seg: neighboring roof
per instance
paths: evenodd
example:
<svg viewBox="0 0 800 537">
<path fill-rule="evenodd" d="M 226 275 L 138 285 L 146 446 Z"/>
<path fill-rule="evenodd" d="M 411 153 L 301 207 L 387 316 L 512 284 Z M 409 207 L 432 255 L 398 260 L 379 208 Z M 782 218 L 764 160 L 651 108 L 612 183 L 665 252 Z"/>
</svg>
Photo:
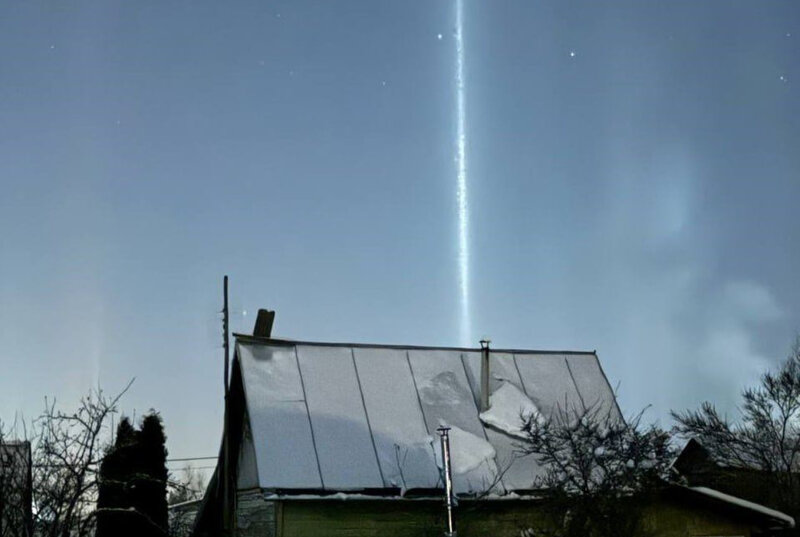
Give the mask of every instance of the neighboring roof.
<svg viewBox="0 0 800 537">
<path fill-rule="evenodd" d="M 686 487 L 691 491 L 700 495 L 720 501 L 737 508 L 742 509 L 775 521 L 790 528 L 795 528 L 795 523 L 794 518 L 781 512 L 756 503 L 752 502 L 706 487 Z"/>
<path fill-rule="evenodd" d="M 673 469 L 682 474 L 690 470 L 695 466 L 699 464 L 717 464 L 712 458 L 708 450 L 694 438 L 689 438 L 672 461 L 671 466 Z"/>
<path fill-rule="evenodd" d="M 738 472 L 768 473 L 763 467 L 762 463 L 751 457 L 749 465 L 743 453 L 737 453 L 737 461 L 726 460 L 722 457 L 716 456 L 715 452 L 707 448 L 696 437 L 691 437 L 686 442 L 672 463 L 672 467 L 680 473 L 686 475 L 702 469 L 715 468 Z"/>
<path fill-rule="evenodd" d="M 455 490 L 462 493 L 532 489 L 543 470 L 532 456 L 520 456 L 514 437 L 479 420 L 480 380 L 480 349 L 298 342 L 237 336 L 235 367 L 241 376 L 245 405 L 250 427 L 243 448 L 243 460 L 251 459 L 258 488 L 279 491 L 359 491 L 427 489 L 440 487 L 437 426 L 452 426 L 452 449 L 457 460 L 460 446 L 471 446 L 460 466 L 464 473 L 454 476 Z M 559 409 L 582 409 L 593 405 L 622 419 L 614 395 L 594 352 L 491 350 L 490 366 L 492 394 L 506 383 L 518 388 L 545 416 Z M 473 460 L 476 452 L 495 457 Z"/>
</svg>

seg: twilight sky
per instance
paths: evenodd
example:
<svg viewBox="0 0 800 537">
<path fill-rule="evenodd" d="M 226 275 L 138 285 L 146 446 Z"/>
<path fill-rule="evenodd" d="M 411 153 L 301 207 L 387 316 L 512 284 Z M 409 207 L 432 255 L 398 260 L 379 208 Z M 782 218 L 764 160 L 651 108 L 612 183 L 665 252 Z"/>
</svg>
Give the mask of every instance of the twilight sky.
<svg viewBox="0 0 800 537">
<path fill-rule="evenodd" d="M 122 406 L 129 415 L 155 407 L 165 418 L 171 457 L 214 455 L 221 435 L 221 280 L 230 274 L 234 330 L 250 332 L 257 307 L 277 309 L 275 335 L 309 340 L 454 345 L 460 342 L 455 145 L 455 0 L 202 2 L 34 1 L 8 0 L 0 9 L 0 419 L 37 415 L 47 394 L 70 406 L 92 385 L 114 391 L 137 377 Z M 785 356 L 800 326 L 800 4 L 794 0 L 615 1 L 464 0 L 464 22 L 472 341 L 488 334 L 496 347 L 596 350 L 628 413 L 652 403 L 650 416 L 669 426 L 667 413 L 709 399 L 732 411 L 740 387 Z"/>
</svg>

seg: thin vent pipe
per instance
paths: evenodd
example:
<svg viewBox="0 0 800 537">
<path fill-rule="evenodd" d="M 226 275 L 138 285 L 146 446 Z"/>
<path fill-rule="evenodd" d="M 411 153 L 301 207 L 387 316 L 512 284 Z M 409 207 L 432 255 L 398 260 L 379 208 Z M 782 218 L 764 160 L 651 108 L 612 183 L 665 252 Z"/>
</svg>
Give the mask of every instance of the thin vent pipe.
<svg viewBox="0 0 800 537">
<path fill-rule="evenodd" d="M 453 509 L 453 493 L 451 464 L 449 434 L 450 427 L 442 426 L 437 429 L 440 435 L 440 438 L 442 451 L 443 467 L 445 490 L 446 500 L 447 530 L 444 535 L 447 537 L 457 537 L 454 524 Z"/>
</svg>

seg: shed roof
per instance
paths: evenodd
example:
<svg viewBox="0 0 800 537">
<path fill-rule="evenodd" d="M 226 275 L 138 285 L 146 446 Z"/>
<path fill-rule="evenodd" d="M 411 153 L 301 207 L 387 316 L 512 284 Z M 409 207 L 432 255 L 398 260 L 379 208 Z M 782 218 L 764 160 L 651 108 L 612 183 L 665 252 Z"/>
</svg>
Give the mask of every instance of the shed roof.
<svg viewBox="0 0 800 537">
<path fill-rule="evenodd" d="M 235 367 L 239 374 L 249 428 L 242 449 L 260 489 L 288 491 L 341 491 L 430 489 L 441 487 L 436 451 L 438 444 L 436 429 L 443 424 L 453 428 L 452 445 L 455 460 L 460 457 L 460 471 L 453 478 L 458 493 L 479 493 L 491 488 L 501 491 L 532 489 L 542 469 L 533 457 L 520 455 L 514 436 L 479 419 L 480 383 L 480 349 L 300 342 L 237 336 Z M 621 418 L 614 395 L 594 352 L 492 350 L 490 357 L 490 393 L 510 384 L 519 390 L 546 416 L 558 409 L 597 406 Z"/>
</svg>

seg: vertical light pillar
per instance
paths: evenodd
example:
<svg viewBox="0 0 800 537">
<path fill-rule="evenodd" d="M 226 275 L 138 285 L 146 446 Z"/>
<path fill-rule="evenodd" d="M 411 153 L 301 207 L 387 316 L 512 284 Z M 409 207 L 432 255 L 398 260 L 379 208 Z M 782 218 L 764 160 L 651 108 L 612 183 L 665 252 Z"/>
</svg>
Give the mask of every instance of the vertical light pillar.
<svg viewBox="0 0 800 537">
<path fill-rule="evenodd" d="M 471 323 L 469 285 L 469 214 L 467 178 L 466 148 L 467 144 L 466 123 L 465 76 L 464 70 L 465 58 L 463 31 L 463 0 L 456 0 L 456 18 L 455 33 L 456 55 L 456 145 L 457 190 L 458 226 L 458 253 L 460 304 L 460 336 L 462 345 L 468 345 L 471 339 Z"/>
</svg>

